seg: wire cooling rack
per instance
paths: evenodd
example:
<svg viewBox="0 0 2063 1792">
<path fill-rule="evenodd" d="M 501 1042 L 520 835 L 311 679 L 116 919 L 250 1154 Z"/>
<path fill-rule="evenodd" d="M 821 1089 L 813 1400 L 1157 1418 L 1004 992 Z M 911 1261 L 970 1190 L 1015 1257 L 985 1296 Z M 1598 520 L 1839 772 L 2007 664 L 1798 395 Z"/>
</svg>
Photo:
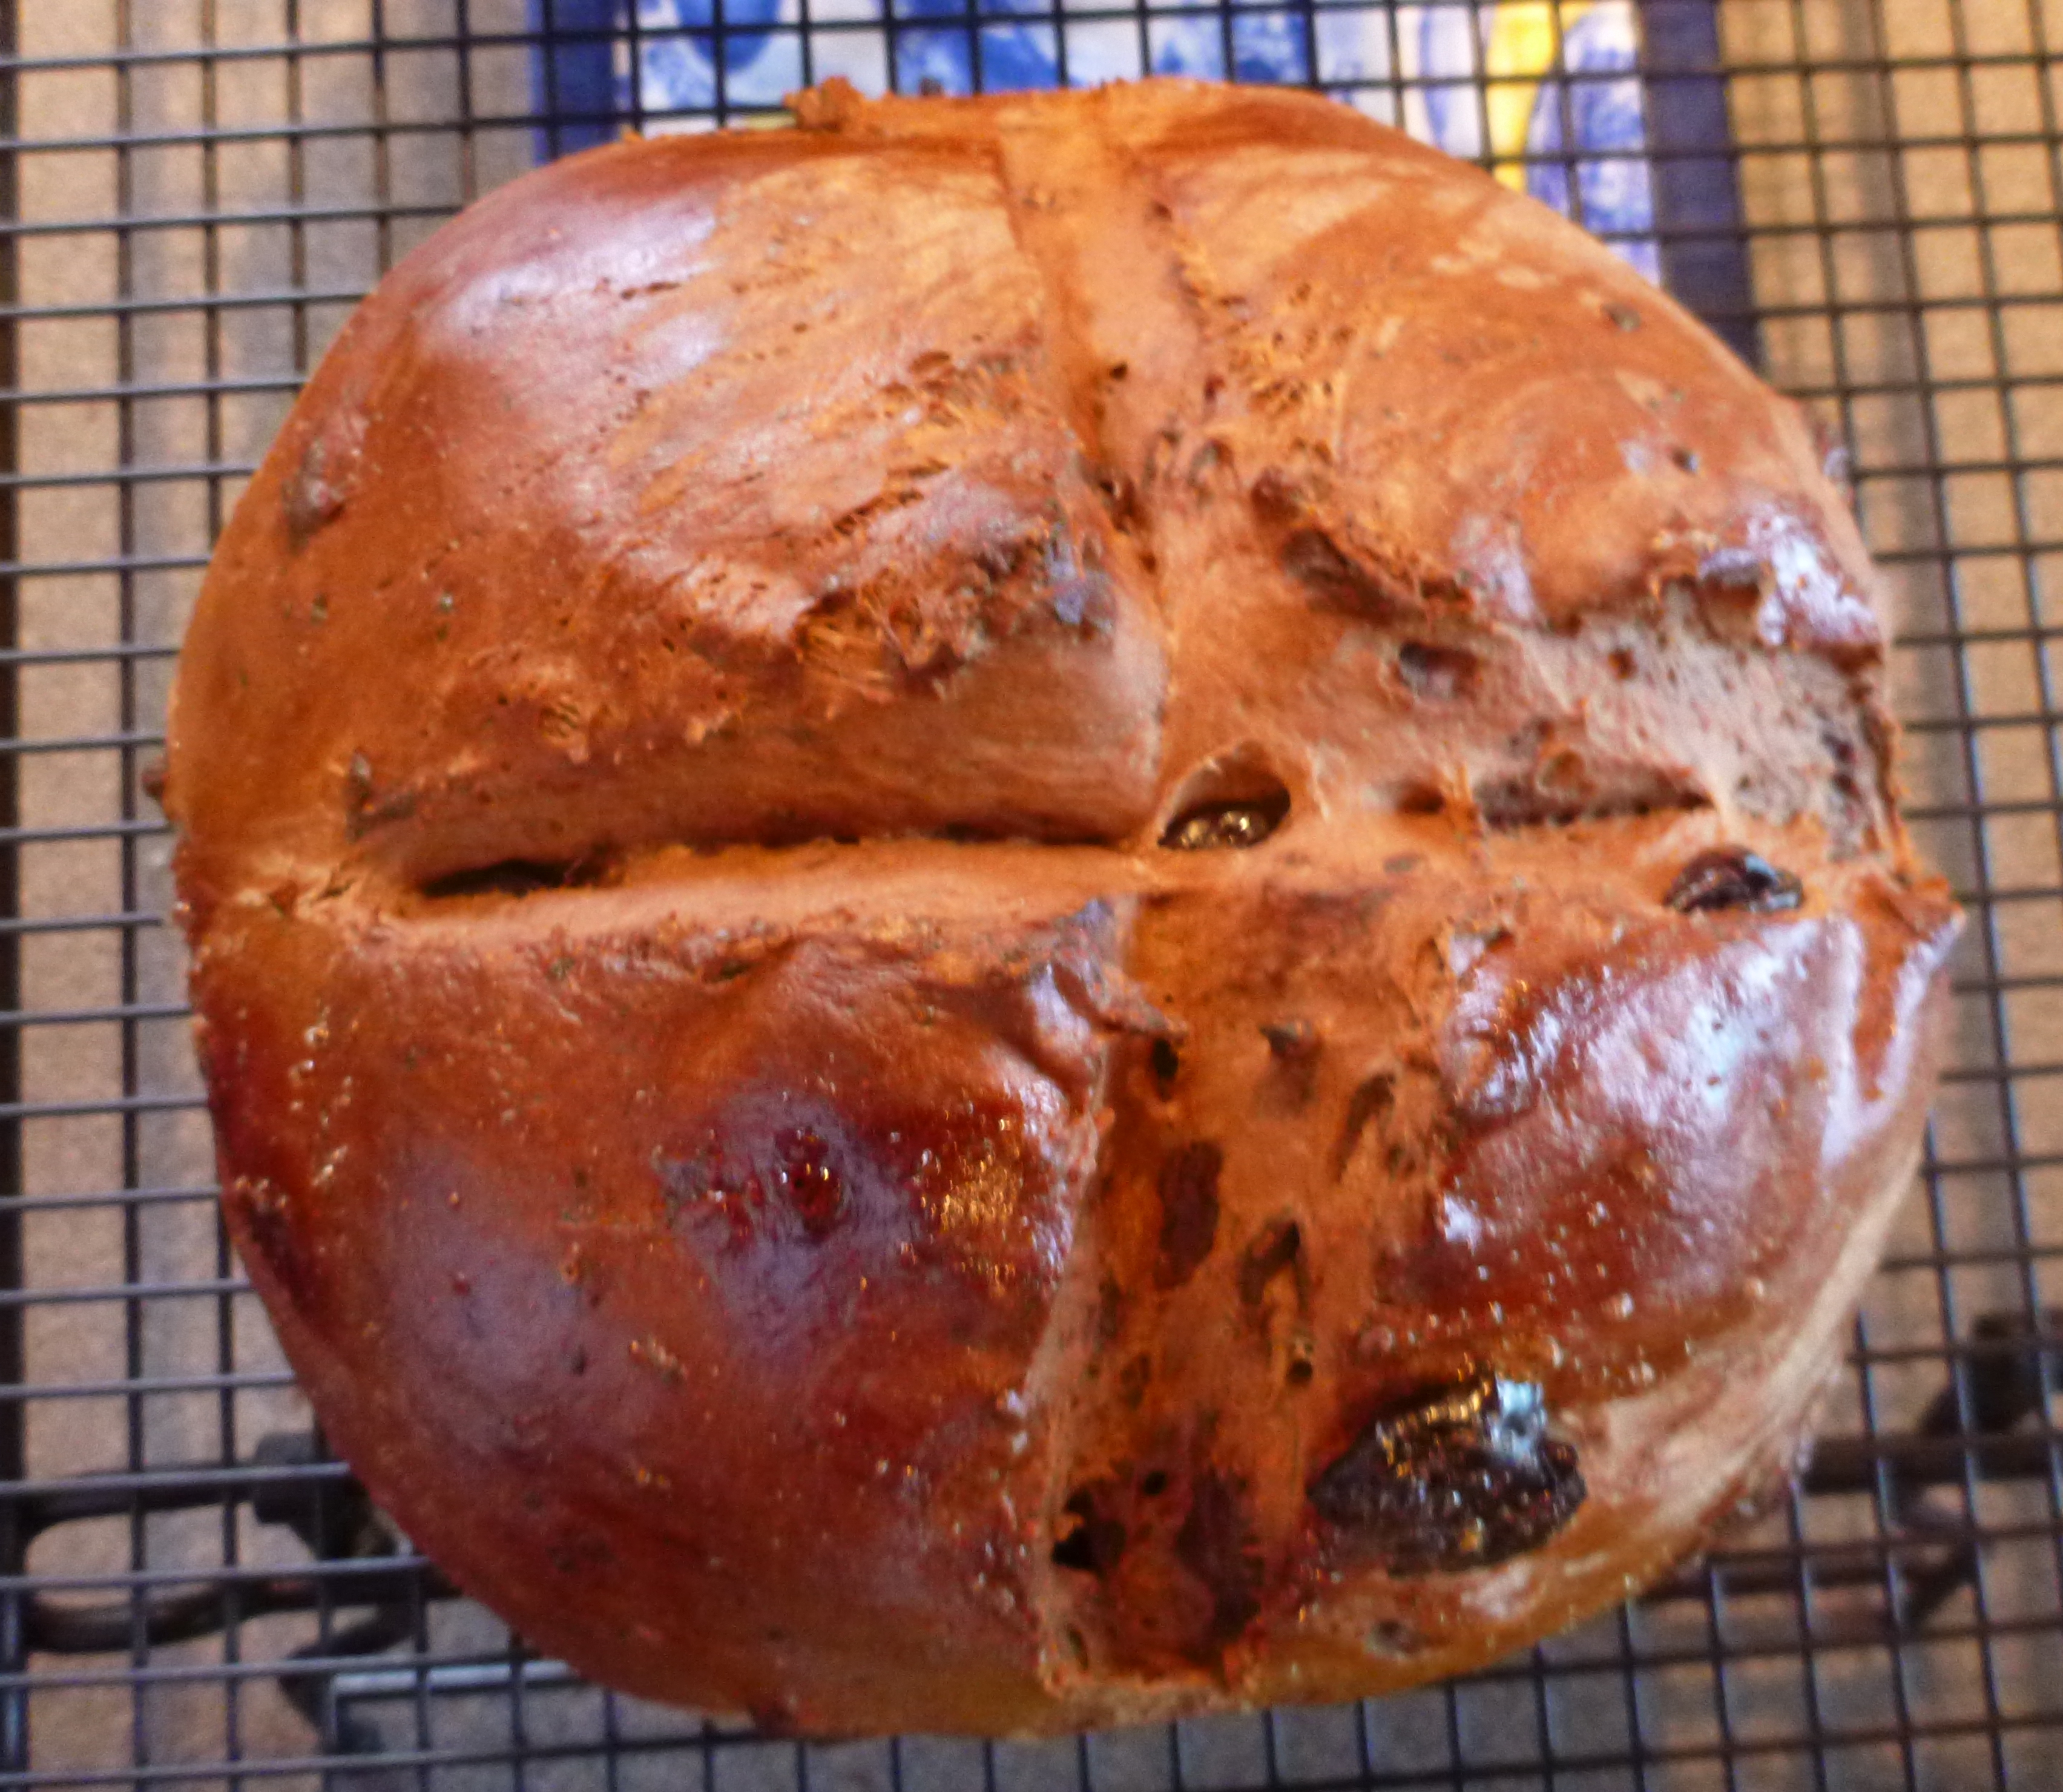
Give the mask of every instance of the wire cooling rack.
<svg viewBox="0 0 2063 1792">
<path fill-rule="evenodd" d="M 1413 121 L 1459 95 L 1489 111 L 1500 80 L 1487 4 L 1072 5 L 1051 1 L 841 0 L 0 0 L 0 1784 L 400 1787 L 1048 1788 L 1462 1786 L 1689 1789 L 2063 1788 L 2063 1453 L 2055 1412 L 2063 1351 L 2063 0 L 1527 0 L 1514 22 L 1568 78 L 1545 89 L 1569 126 L 1518 145 L 1519 178 L 1567 198 L 1630 191 L 1641 215 L 1603 221 L 1849 443 L 1857 499 L 1897 610 L 1893 670 L 1916 829 L 1972 908 L 1956 969 L 1955 1054 L 1929 1146 L 1800 1492 L 1638 1604 L 1467 1681 L 1374 1705 L 1188 1724 L 1036 1746 L 906 1742 L 806 1748 L 605 1695 L 534 1657 L 414 1556 L 328 1459 L 218 1226 L 167 888 L 168 839 L 143 789 L 179 634 L 215 533 L 320 348 L 382 269 L 474 192 L 624 123 L 691 128 L 765 111 L 769 81 L 849 71 L 863 85 L 979 84 L 1043 56 L 1057 79 L 1134 71 L 1220 48 L 1217 71 L 1316 81 L 1379 115 Z M 1576 126 L 1588 79 L 1605 83 L 1644 148 L 1631 188 Z M 1586 77 L 1568 46 L 1605 26 L 1639 28 L 1639 69 Z M 1405 52 L 1462 43 L 1461 75 Z"/>
</svg>

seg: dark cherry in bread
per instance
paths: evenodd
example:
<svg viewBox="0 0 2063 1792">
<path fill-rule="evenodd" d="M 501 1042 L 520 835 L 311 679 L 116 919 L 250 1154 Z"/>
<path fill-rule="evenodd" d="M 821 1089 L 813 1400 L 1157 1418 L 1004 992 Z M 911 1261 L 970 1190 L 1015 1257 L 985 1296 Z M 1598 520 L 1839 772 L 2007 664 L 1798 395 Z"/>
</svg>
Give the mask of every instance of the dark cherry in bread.
<svg viewBox="0 0 2063 1792">
<path fill-rule="evenodd" d="M 540 1647 L 617 1686 L 804 1732 L 1036 1730 L 1387 1689 L 1467 1668 L 1607 1605 L 1678 1559 L 1792 1464 L 1915 1154 L 1936 1057 L 1955 909 L 1915 864 L 1895 810 L 1872 568 L 1804 418 L 1599 245 L 1488 179 L 1325 101 L 1152 82 L 1086 95 L 867 104 L 837 87 L 800 96 L 802 130 L 624 143 L 552 165 L 481 202 L 406 259 L 343 332 L 238 508 L 210 574 L 179 671 L 167 790 L 230 1226 L 328 1435 L 414 1538 Z"/>
</svg>

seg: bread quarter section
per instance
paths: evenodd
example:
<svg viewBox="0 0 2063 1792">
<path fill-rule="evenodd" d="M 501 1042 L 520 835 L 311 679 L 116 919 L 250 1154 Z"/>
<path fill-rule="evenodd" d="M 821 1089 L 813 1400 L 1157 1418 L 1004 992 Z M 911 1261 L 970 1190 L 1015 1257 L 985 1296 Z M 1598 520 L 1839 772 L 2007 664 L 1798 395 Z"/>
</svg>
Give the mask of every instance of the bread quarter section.
<svg viewBox="0 0 2063 1792">
<path fill-rule="evenodd" d="M 199 954 L 195 977 L 234 1236 L 328 1432 L 414 1539 L 541 1646 L 613 1685 L 797 1728 L 1019 1726 L 1041 1719 L 1040 1588 L 1055 1465 L 1045 1345 L 1095 1175 L 1108 1041 L 1135 1018 L 1121 989 L 1125 908 L 1068 891 L 1063 912 L 995 887 L 983 916 L 949 908 L 864 914 L 838 903 L 832 876 L 786 917 L 680 919 L 680 889 L 444 904 L 434 920 L 388 926 L 345 902 L 226 910 Z"/>
<path fill-rule="evenodd" d="M 363 860 L 420 883 L 513 862 L 560 866 L 638 845 L 937 831 L 1094 840 L 1128 834 L 1151 811 L 1162 670 L 1151 592 L 1089 480 L 1049 347 L 1040 274 L 1016 244 L 995 154 L 981 143 L 882 146 L 795 135 L 609 147 L 538 172 L 472 209 L 406 261 L 352 320 L 241 503 L 214 563 L 191 634 L 172 724 L 171 807 L 187 827 L 189 900 L 237 876 L 229 862 Z"/>
<path fill-rule="evenodd" d="M 1818 868 L 1792 903 L 1681 904 L 1682 868 L 1709 855 L 1709 823 L 1660 817 L 1577 828 L 1573 838 L 1500 841 L 1489 854 L 1326 852 L 1285 833 L 1141 904 L 1131 966 L 1168 1032 L 1119 1047 L 1100 1224 L 1100 1343 L 1068 1432 L 1073 1476 L 1055 1551 L 1084 1697 L 1115 1683 L 1172 1695 L 1225 1685 L 1254 1701 L 1398 1686 L 1462 1669 L 1607 1602 L 1651 1574 L 1792 1453 L 1916 1151 L 1942 1025 L 1937 973 L 1955 930 L 1952 909 L 1866 868 Z M 1779 864 L 1812 849 L 1804 828 L 1764 844 Z"/>
</svg>

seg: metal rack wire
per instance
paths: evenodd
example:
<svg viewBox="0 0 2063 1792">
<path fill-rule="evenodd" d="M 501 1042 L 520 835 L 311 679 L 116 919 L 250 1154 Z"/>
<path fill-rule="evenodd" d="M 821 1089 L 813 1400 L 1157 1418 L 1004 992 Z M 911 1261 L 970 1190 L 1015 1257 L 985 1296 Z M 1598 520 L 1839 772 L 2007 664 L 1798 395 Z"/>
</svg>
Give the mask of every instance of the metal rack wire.
<svg viewBox="0 0 2063 1792">
<path fill-rule="evenodd" d="M 1488 0 L 1069 2 L 1066 0 L 0 0 L 0 1786 L 1084 1787 L 1949 1788 L 2063 1787 L 2063 4 L 2057 0 L 1642 0 L 1639 93 L 1659 272 L 1848 441 L 1860 508 L 1898 609 L 1894 689 L 1908 730 L 1909 814 L 1973 910 L 1956 971 L 1956 1051 L 1927 1158 L 1797 1496 L 1639 1604 L 1470 1681 L 1379 1705 L 1199 1723 L 1034 1746 L 921 1741 L 806 1748 L 605 1695 L 536 1658 L 415 1556 L 329 1460 L 218 1228 L 167 881 L 167 840 L 143 789 L 180 629 L 214 535 L 313 359 L 380 271 L 461 203 L 547 154 L 617 130 L 746 121 L 773 103 L 733 49 L 749 35 L 778 76 L 915 85 L 941 66 L 978 85 L 1029 42 L 1064 79 L 1156 60 L 1199 20 L 1235 74 L 1263 37 L 1303 78 L 1385 117 L 1406 116 L 1430 79 L 1394 50 L 1435 11 L 1479 26 Z M 654 99 L 650 50 L 675 40 L 712 71 L 706 94 Z M 1559 104 L 1582 97 L 1562 51 L 1592 0 L 1531 0 L 1554 44 Z M 1558 163 L 1580 205 L 1583 147 L 1569 129 L 1521 159 Z M 1343 62 L 1343 21 L 1393 53 Z"/>
</svg>

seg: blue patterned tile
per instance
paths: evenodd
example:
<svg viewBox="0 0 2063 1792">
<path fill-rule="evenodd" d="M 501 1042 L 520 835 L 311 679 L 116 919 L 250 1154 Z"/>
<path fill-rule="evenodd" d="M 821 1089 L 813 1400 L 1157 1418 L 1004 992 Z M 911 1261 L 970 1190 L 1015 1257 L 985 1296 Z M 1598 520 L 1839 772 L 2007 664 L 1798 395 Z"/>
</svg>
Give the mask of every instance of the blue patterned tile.
<svg viewBox="0 0 2063 1792">
<path fill-rule="evenodd" d="M 1634 0 L 1489 0 L 1483 4 L 1324 5 L 1293 10 L 1249 4 L 1147 12 L 1143 55 L 1136 22 L 1076 21 L 1051 0 L 845 0 L 837 16 L 876 22 L 871 54 L 850 27 L 813 34 L 814 72 L 846 71 L 863 90 L 957 94 L 1053 87 L 1060 79 L 1060 30 L 1066 30 L 1067 77 L 1075 86 L 1150 73 L 1322 86 L 1454 154 L 1490 163 L 1502 179 L 1586 223 L 1651 278 L 1659 275 L 1654 187 L 1638 61 L 1639 24 Z M 664 129 L 670 115 L 705 115 L 718 107 L 769 108 L 803 79 L 804 0 L 635 0 L 636 43 L 625 34 L 613 62 L 617 103 Z M 614 20 L 627 27 L 633 0 L 614 0 Z"/>
</svg>

